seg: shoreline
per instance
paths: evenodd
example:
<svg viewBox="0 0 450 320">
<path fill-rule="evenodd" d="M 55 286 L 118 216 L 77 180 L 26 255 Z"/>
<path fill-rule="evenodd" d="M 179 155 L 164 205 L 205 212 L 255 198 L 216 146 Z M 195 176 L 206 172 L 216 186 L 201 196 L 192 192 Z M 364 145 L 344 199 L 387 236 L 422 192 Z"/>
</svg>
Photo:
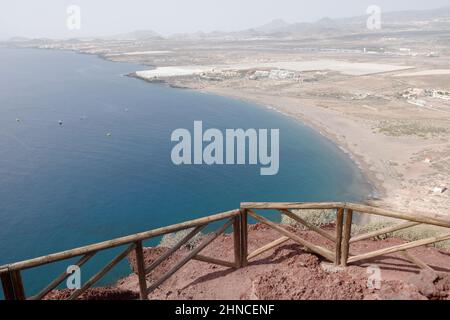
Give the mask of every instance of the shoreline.
<svg viewBox="0 0 450 320">
<path fill-rule="evenodd" d="M 362 199 L 363 202 L 372 204 L 376 201 L 382 201 L 386 195 L 386 191 L 381 182 L 376 178 L 376 174 L 369 169 L 370 165 L 366 163 L 363 158 L 352 152 L 348 146 L 337 138 L 335 134 L 327 131 L 325 127 L 319 125 L 310 119 L 292 114 L 284 111 L 278 105 L 268 104 L 260 99 L 247 93 L 234 88 L 230 90 L 221 90 L 216 88 L 210 87 L 197 88 L 189 86 L 180 86 L 169 81 L 165 80 L 150 80 L 144 77 L 140 76 L 134 72 L 127 75 L 128 77 L 133 78 L 152 84 L 163 84 L 175 89 L 190 90 L 202 93 L 211 94 L 250 103 L 265 109 L 271 110 L 279 113 L 310 128 L 316 133 L 328 140 L 337 148 L 345 154 L 359 172 L 370 188 L 370 195 Z"/>
<path fill-rule="evenodd" d="M 371 195 L 363 200 L 370 205 L 382 207 L 397 211 L 409 212 L 419 215 L 427 215 L 448 216 L 449 196 L 448 192 L 436 193 L 436 186 L 446 185 L 446 172 L 442 172 L 438 166 L 447 158 L 439 153 L 449 146 L 448 140 L 439 135 L 426 137 L 411 135 L 400 135 L 388 134 L 381 130 L 379 126 L 381 122 L 352 111 L 348 112 L 346 108 L 359 108 L 367 114 L 383 119 L 383 115 L 380 110 L 380 106 L 376 105 L 375 111 L 365 109 L 365 105 L 356 101 L 351 105 L 325 99 L 309 99 L 300 95 L 293 96 L 269 87 L 264 90 L 250 86 L 238 86 L 233 83 L 227 85 L 219 84 L 204 84 L 196 87 L 194 82 L 192 88 L 203 92 L 216 94 L 251 102 L 264 107 L 275 110 L 310 127 L 344 152 L 358 169 L 372 189 Z M 416 108 L 407 106 L 406 116 L 411 112 L 417 112 Z M 182 82 L 188 86 L 191 82 Z"/>
<path fill-rule="evenodd" d="M 192 90 L 205 93 L 218 95 L 224 97 L 236 99 L 242 101 L 251 103 L 266 109 L 272 110 L 280 113 L 302 124 L 307 126 L 333 144 L 344 153 L 358 170 L 369 185 L 371 189 L 371 194 L 362 201 L 370 202 L 376 200 L 382 200 L 386 195 L 386 191 L 381 182 L 376 178 L 375 173 L 369 169 L 370 164 L 365 163 L 364 159 L 357 154 L 352 152 L 348 146 L 337 138 L 336 134 L 327 131 L 324 127 L 317 124 L 311 119 L 286 112 L 278 105 L 268 104 L 254 96 L 236 89 L 232 89 L 227 92 L 223 90 L 219 90 L 212 88 L 206 88 L 198 89 L 192 88 Z"/>
<path fill-rule="evenodd" d="M 411 121 L 409 115 L 417 112 L 417 106 L 413 106 L 396 98 L 394 92 L 391 88 L 380 101 L 369 101 L 347 100 L 320 94 L 329 90 L 333 95 L 340 85 L 348 83 L 354 77 L 331 75 L 332 81 L 317 85 L 306 85 L 308 91 L 304 95 L 302 88 L 298 93 L 264 84 L 260 88 L 251 80 L 244 81 L 236 80 L 226 80 L 222 82 L 203 81 L 197 77 L 178 77 L 158 79 L 158 83 L 175 88 L 185 89 L 232 98 L 256 104 L 261 107 L 273 110 L 307 126 L 328 140 L 343 152 L 359 172 L 370 188 L 370 195 L 361 200 L 371 205 L 380 206 L 399 211 L 408 211 L 420 215 L 425 214 L 444 215 L 450 205 L 449 192 L 438 194 L 434 191 L 436 187 L 446 185 L 447 172 L 443 172 L 433 163 L 440 163 L 445 160 L 445 153 L 450 144 L 445 141 L 445 133 L 425 137 L 408 133 L 397 135 L 390 130 L 401 129 L 402 121 Z M 149 65 L 130 60 L 118 61 L 98 53 L 89 53 L 107 61 L 132 63 L 148 69 Z M 380 74 L 360 76 L 362 85 L 367 81 L 377 83 L 380 79 Z M 139 70 L 123 75 L 151 83 L 157 82 L 139 75 Z M 436 110 L 425 109 L 427 120 L 436 116 Z M 390 81 L 397 72 L 382 75 L 385 80 Z M 401 108 L 405 116 L 399 117 L 395 110 Z M 71 52 L 85 54 L 81 51 L 70 50 Z M 370 92 L 371 97 L 377 97 L 376 93 Z M 426 161 L 430 156 L 434 162 Z M 151 70 L 157 66 L 151 65 Z"/>
<path fill-rule="evenodd" d="M 300 96 L 295 97 L 272 91 L 277 89 L 269 87 L 266 91 L 242 87 L 237 83 L 225 82 L 225 84 L 200 81 L 194 77 L 180 77 L 163 78 L 157 82 L 178 89 L 185 89 L 227 97 L 249 102 L 264 108 L 274 110 L 309 127 L 329 141 L 342 151 L 348 158 L 359 172 L 370 188 L 370 194 L 360 200 L 370 205 L 388 208 L 393 210 L 413 212 L 418 215 L 442 215 L 442 209 L 448 209 L 448 201 L 446 196 L 442 199 L 436 198 L 430 190 L 439 182 L 434 179 L 428 179 L 427 175 L 436 174 L 436 170 L 422 161 L 416 161 L 429 149 L 429 144 L 438 145 L 439 137 L 424 140 L 420 137 L 412 136 L 395 136 L 374 131 L 374 122 L 366 121 L 353 114 L 340 111 L 335 108 L 336 101 L 320 100 L 312 101 Z M 152 83 L 156 82 L 140 75 L 136 71 L 128 76 Z M 363 76 L 368 79 L 377 78 L 379 74 Z M 102 57 L 112 62 L 117 61 Z M 390 75 L 397 74 L 393 71 Z"/>
<path fill-rule="evenodd" d="M 202 92 L 216 94 L 251 102 L 265 108 L 272 109 L 306 125 L 327 139 L 346 154 L 360 172 L 371 188 L 371 195 L 362 200 L 368 204 L 400 211 L 407 211 L 419 215 L 437 215 L 446 214 L 441 209 L 447 207 L 446 199 L 439 203 L 437 198 L 419 183 L 413 180 L 417 178 L 417 172 L 424 173 L 431 173 L 432 169 L 425 162 L 414 159 L 430 142 L 416 137 L 394 137 L 385 135 L 380 132 L 374 132 L 370 126 L 363 123 L 359 119 L 332 109 L 315 104 L 303 105 L 304 100 L 280 95 L 274 93 L 248 92 L 247 90 L 234 87 L 225 87 L 205 86 L 198 90 Z M 434 179 L 430 179 L 429 183 L 436 183 Z"/>
<path fill-rule="evenodd" d="M 157 81 L 148 79 L 137 74 L 138 70 L 136 70 L 124 76 L 144 81 L 151 84 L 165 84 L 176 89 L 186 89 L 206 93 L 215 94 L 220 96 L 232 98 L 253 103 L 263 108 L 274 110 L 309 127 L 317 133 L 327 139 L 343 152 L 356 167 L 369 185 L 371 189 L 371 195 L 362 200 L 372 204 L 380 203 L 385 204 L 388 192 L 387 188 L 383 186 L 383 182 L 377 178 L 377 172 L 371 170 L 371 164 L 366 162 L 363 156 L 353 151 L 346 142 L 338 138 L 338 134 L 329 131 L 326 126 L 319 124 L 304 114 L 295 114 L 284 108 L 277 102 L 266 102 L 267 96 L 258 98 L 258 93 L 252 94 L 236 88 L 231 88 L 227 89 L 211 86 L 206 86 L 199 88 L 189 83 L 186 85 L 181 85 L 167 79 Z M 43 49 L 46 50 L 58 50 L 69 51 L 78 54 L 83 54 L 94 55 L 103 60 L 114 62 L 136 63 L 132 61 L 117 61 L 100 53 L 89 53 L 75 50 L 53 49 Z M 157 68 L 156 66 L 137 63 L 143 66 L 145 70 Z"/>
</svg>

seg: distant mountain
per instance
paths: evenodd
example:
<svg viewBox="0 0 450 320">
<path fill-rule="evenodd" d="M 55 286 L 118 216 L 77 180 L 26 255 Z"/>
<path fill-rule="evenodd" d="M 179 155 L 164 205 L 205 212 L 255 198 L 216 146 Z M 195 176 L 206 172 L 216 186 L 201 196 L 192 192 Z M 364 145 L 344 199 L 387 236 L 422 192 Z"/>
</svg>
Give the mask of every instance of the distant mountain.
<svg viewBox="0 0 450 320">
<path fill-rule="evenodd" d="M 419 21 L 430 21 L 443 19 L 446 20 L 450 19 L 450 6 L 436 9 L 424 10 L 409 10 L 403 11 L 385 12 L 381 12 L 382 22 L 391 24 L 394 23 L 411 23 Z M 352 17 L 340 19 L 338 20 L 345 23 L 364 23 L 367 19 L 367 15 L 363 15 L 361 16 Z"/>
<path fill-rule="evenodd" d="M 193 40 L 193 41 L 205 39 L 212 40 L 243 40 L 274 39 L 286 39 L 321 38 L 332 37 L 351 36 L 358 34 L 363 36 L 374 31 L 367 29 L 366 24 L 369 14 L 359 15 L 361 16 L 334 19 L 328 18 L 323 18 L 315 22 L 305 22 L 289 23 L 281 19 L 275 19 L 263 25 L 243 30 L 230 32 L 222 31 L 186 33 L 174 34 L 165 38 L 151 30 L 139 30 L 127 33 L 104 37 L 96 37 L 95 40 L 125 40 L 138 41 L 167 39 L 180 40 Z M 433 32 L 438 31 L 442 34 L 450 33 L 450 5 L 439 9 L 423 10 L 414 10 L 391 12 L 381 12 L 382 33 L 409 32 Z M 9 41 L 27 41 L 27 39 L 16 37 Z M 40 39 L 43 41 L 51 41 L 48 39 Z"/>
<path fill-rule="evenodd" d="M 282 29 L 289 26 L 289 23 L 281 19 L 275 19 L 270 22 L 261 26 L 254 28 L 255 31 L 261 33 L 269 33 L 278 32 L 278 30 Z"/>
<path fill-rule="evenodd" d="M 288 33 L 292 35 L 304 35 L 308 36 L 320 34 L 324 34 L 328 35 L 331 33 L 339 33 L 344 31 L 348 31 L 348 27 L 344 24 L 332 19 L 328 18 L 323 18 L 318 21 L 311 23 L 294 23 L 275 31 L 277 32 Z"/>
<path fill-rule="evenodd" d="M 252 29 L 257 32 L 260 36 L 287 37 L 304 37 L 337 36 L 345 34 L 371 32 L 366 28 L 367 14 L 355 17 L 334 19 L 328 18 L 323 18 L 315 22 L 309 23 L 302 22 L 290 24 L 280 19 L 274 20 L 262 26 Z M 450 7 L 427 10 L 415 10 L 392 12 L 381 12 L 381 18 L 384 32 L 397 31 L 400 29 L 411 30 L 450 30 Z M 240 32 L 234 32 L 234 36 L 249 34 L 247 29 Z M 253 33 L 253 37 L 258 36 Z"/>
</svg>

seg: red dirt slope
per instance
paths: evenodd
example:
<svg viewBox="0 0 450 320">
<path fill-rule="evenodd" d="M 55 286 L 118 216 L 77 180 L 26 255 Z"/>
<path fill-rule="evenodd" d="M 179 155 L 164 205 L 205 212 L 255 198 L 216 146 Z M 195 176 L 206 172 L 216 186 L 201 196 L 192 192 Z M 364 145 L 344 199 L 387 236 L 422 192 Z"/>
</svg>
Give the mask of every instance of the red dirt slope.
<svg viewBox="0 0 450 320">
<path fill-rule="evenodd" d="M 237 270 L 192 260 L 151 294 L 149 299 L 358 299 L 450 299 L 450 253 L 433 247 L 424 247 L 411 250 L 410 252 L 433 267 L 436 272 L 423 271 L 400 255 L 394 254 L 378 257 L 344 269 L 337 268 L 305 250 L 291 240 L 251 260 L 248 266 Z M 87 299 L 133 299 L 139 296 L 137 276 L 133 274 L 121 280 L 112 288 L 96 288 L 88 291 L 80 298 Z M 222 235 L 203 251 L 202 254 L 228 261 L 233 259 L 233 240 L 231 235 Z M 249 226 L 249 252 L 280 237 L 278 232 L 259 224 Z M 383 241 L 367 240 L 352 244 L 351 253 L 355 254 L 403 243 L 400 239 L 391 238 Z M 176 253 L 147 276 L 148 285 L 169 269 L 188 252 L 186 248 Z M 381 287 L 377 289 L 368 289 L 368 266 L 372 267 L 379 266 L 381 273 Z M 310 241 L 332 249 L 331 242 L 312 232 L 289 229 Z M 161 247 L 145 248 L 144 255 L 147 266 L 167 249 Z M 66 290 L 53 292 L 47 297 L 51 299 L 64 298 L 70 293 Z M 129 257 L 133 269 L 135 270 L 135 257 L 133 253 Z"/>
<path fill-rule="evenodd" d="M 401 256 L 395 254 L 379 257 L 345 269 L 335 268 L 332 264 L 322 261 L 316 256 L 306 252 L 296 243 L 290 241 L 257 257 L 245 268 L 236 270 L 192 260 L 159 288 L 148 297 L 152 299 L 417 299 L 436 298 L 445 299 L 450 297 L 450 279 L 448 275 L 450 268 L 450 253 L 431 247 L 426 247 L 410 250 L 413 254 L 426 262 L 442 274 L 438 279 L 438 273 L 420 272 L 419 268 Z M 279 237 L 277 232 L 258 223 L 249 227 L 249 252 Z M 229 261 L 233 260 L 233 243 L 231 235 L 224 235 L 204 250 L 203 254 Z M 389 239 L 382 241 L 367 240 L 351 245 L 351 253 L 358 253 L 390 246 L 404 242 L 399 239 Z M 368 289 L 368 273 L 367 267 L 375 264 L 381 269 L 381 290 Z M 166 271 L 186 252 L 178 252 L 147 277 L 148 284 Z M 290 230 L 313 242 L 333 249 L 329 241 L 310 231 L 298 231 Z M 137 277 L 133 275 L 118 282 L 118 287 L 124 289 L 137 290 Z M 145 253 L 146 264 L 151 263 L 165 248 L 146 248 Z M 130 261 L 134 267 L 134 256 L 130 255 Z"/>
</svg>

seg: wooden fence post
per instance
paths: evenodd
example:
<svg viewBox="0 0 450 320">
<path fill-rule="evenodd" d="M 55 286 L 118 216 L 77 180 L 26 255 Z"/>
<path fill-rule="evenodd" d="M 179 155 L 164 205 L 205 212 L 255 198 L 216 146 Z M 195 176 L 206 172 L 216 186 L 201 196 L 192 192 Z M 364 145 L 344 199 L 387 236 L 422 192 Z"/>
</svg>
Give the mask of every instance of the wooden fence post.
<svg viewBox="0 0 450 320">
<path fill-rule="evenodd" d="M 242 260 L 241 263 L 242 267 L 243 267 L 247 266 L 248 262 L 248 228 L 247 224 L 249 223 L 247 221 L 248 217 L 247 210 L 245 209 L 241 209 L 240 212 L 240 216 L 241 236 L 241 245 L 240 243 L 241 250 L 240 248 Z"/>
<path fill-rule="evenodd" d="M 139 281 L 140 295 L 140 299 L 142 300 L 146 300 L 148 299 L 147 290 L 146 275 L 145 270 L 145 264 L 144 260 L 143 251 L 142 241 L 137 241 L 135 251 L 136 257 L 137 273 Z"/>
<path fill-rule="evenodd" d="M 1 279 L 3 290 L 5 300 L 15 300 L 15 296 L 13 286 L 9 272 L 5 272 L 0 275 L 1 277 Z"/>
<path fill-rule="evenodd" d="M 353 210 L 349 209 L 346 210 L 344 225 L 343 226 L 343 232 L 341 256 L 341 265 L 343 266 L 347 266 L 347 262 L 349 254 L 350 241 L 351 235 L 351 229 L 353 214 Z"/>
<path fill-rule="evenodd" d="M 338 208 L 336 212 L 336 230 L 335 251 L 335 264 L 337 267 L 340 263 L 341 259 L 341 244 L 342 240 L 343 222 L 343 213 L 344 209 L 342 208 Z"/>
<path fill-rule="evenodd" d="M 233 217 L 231 217 L 222 227 L 215 231 L 211 233 L 209 233 L 205 240 L 204 240 L 198 245 L 187 255 L 182 259 L 176 263 L 176 265 L 162 275 L 152 284 L 148 287 L 147 292 L 149 294 L 158 287 L 162 284 L 187 263 L 196 256 L 206 247 L 218 237 L 225 232 L 225 230 L 231 226 L 233 222 Z"/>
<path fill-rule="evenodd" d="M 235 268 L 239 268 L 242 267 L 242 260 L 243 262 L 242 255 L 242 250 L 241 241 L 242 243 L 241 236 L 241 229 L 240 216 L 235 216 L 233 219 L 233 230 L 234 250 L 234 260 Z"/>
<path fill-rule="evenodd" d="M 9 271 L 9 272 L 1 274 L 1 279 L 5 300 L 25 300 L 26 298 L 24 289 L 21 276 L 20 271 Z"/>
<path fill-rule="evenodd" d="M 67 299 L 68 300 L 74 300 L 81 296 L 84 292 L 90 288 L 107 273 L 130 253 L 131 251 L 135 249 L 136 244 L 133 243 L 123 251 L 112 260 L 104 267 L 98 272 L 94 275 L 79 289 L 75 289 Z"/>
</svg>

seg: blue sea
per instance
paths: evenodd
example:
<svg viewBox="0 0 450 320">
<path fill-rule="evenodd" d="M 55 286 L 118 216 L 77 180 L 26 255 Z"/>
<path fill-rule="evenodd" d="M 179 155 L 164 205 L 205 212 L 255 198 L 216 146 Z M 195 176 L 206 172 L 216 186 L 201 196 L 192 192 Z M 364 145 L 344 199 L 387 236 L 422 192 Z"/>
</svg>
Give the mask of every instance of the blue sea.
<svg viewBox="0 0 450 320">
<path fill-rule="evenodd" d="M 335 145 L 308 127 L 290 118 L 261 106 L 224 97 L 145 82 L 125 75 L 148 67 L 133 64 L 108 62 L 95 56 L 63 51 L 0 48 L 0 265 L 172 224 L 239 207 L 240 202 L 255 201 L 358 201 L 370 195 L 371 188 L 353 162 Z M 261 177 L 258 165 L 174 166 L 170 156 L 174 144 L 170 139 L 172 131 L 178 128 L 193 130 L 193 122 L 200 119 L 206 128 L 255 128 L 280 129 L 280 166 L 278 175 Z M 74 260 L 23 271 L 26 294 L 34 294 L 60 273 Z M 82 282 L 86 280 L 116 254 L 117 249 L 100 254 L 82 268 Z M 125 260 L 99 284 L 111 283 L 130 272 Z M 160 240 L 156 239 L 145 244 L 154 245 Z"/>
</svg>

